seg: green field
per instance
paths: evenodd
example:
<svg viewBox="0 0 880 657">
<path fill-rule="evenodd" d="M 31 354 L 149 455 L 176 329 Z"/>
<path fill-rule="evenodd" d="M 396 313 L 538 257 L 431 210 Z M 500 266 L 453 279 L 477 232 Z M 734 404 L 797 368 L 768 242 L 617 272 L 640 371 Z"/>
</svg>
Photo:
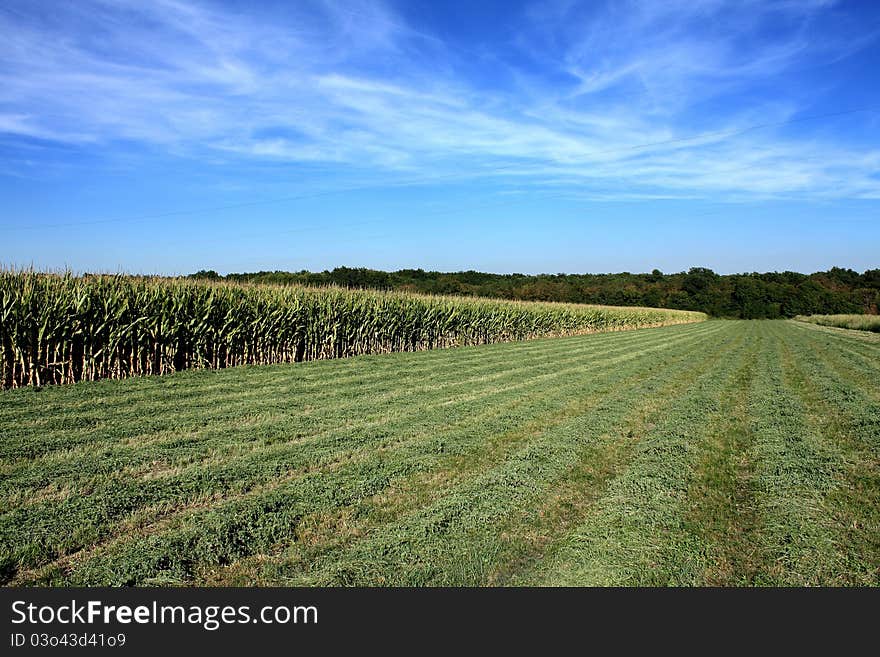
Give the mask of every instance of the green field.
<svg viewBox="0 0 880 657">
<path fill-rule="evenodd" d="M 880 316 L 876 315 L 852 314 L 836 314 L 834 315 L 819 315 L 797 316 L 796 320 L 820 325 L 848 329 L 876 332 L 880 333 Z"/>
<path fill-rule="evenodd" d="M 530 302 L 336 288 L 309 288 L 196 281 L 177 278 L 61 274 L 0 269 L 0 389 L 172 373 L 188 369 L 221 369 L 243 365 L 265 365 L 397 352 L 406 352 L 632 329 L 702 321 L 708 318 L 703 312 L 669 309 Z"/>
<path fill-rule="evenodd" d="M 164 376 L 12 390 L 0 393 L 0 572 L 6 585 L 191 585 L 736 585 L 880 585 L 880 340 L 871 333 L 845 332 L 792 321 L 711 321 L 661 328 L 293 364 L 190 371 Z"/>
</svg>

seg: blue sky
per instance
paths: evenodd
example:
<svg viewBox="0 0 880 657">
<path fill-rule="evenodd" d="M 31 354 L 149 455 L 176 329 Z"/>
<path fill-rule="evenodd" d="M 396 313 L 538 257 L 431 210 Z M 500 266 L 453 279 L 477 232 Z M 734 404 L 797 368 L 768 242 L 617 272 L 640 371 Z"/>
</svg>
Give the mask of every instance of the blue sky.
<svg viewBox="0 0 880 657">
<path fill-rule="evenodd" d="M 206 268 L 228 271 L 323 269 L 337 266 L 538 272 L 678 271 L 702 265 L 720 272 L 880 268 L 880 3 L 803 0 L 608 2 L 388 2 L 217 2 L 109 0 L 66 2 L 3 0 L 0 11 L 0 263 L 50 268 L 175 274 Z"/>
</svg>

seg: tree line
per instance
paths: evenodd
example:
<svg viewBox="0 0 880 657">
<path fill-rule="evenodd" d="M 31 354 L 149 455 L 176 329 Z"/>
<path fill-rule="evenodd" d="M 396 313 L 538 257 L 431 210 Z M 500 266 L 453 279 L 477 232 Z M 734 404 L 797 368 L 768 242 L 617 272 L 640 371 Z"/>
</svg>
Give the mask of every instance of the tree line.
<svg viewBox="0 0 880 657">
<path fill-rule="evenodd" d="M 651 307 L 703 311 L 713 316 L 748 319 L 792 317 L 796 315 L 854 313 L 877 314 L 880 303 L 880 269 L 867 270 L 861 274 L 850 269 L 834 267 L 827 271 L 804 274 L 791 271 L 721 275 L 707 268 L 695 267 L 685 272 L 667 274 L 655 269 L 651 273 L 579 274 L 496 274 L 473 271 L 443 272 L 408 269 L 389 272 L 364 268 L 337 267 L 331 271 L 309 272 L 262 271 L 251 273 L 230 273 L 224 277 L 213 271 L 201 270 L 190 277 L 239 282 L 374 289 L 526 300 Z"/>
</svg>

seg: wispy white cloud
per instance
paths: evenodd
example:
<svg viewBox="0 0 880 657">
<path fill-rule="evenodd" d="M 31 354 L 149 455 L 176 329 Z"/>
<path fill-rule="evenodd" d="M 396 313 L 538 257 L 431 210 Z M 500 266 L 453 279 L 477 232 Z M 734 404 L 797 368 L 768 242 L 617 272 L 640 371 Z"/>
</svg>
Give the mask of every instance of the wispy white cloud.
<svg viewBox="0 0 880 657">
<path fill-rule="evenodd" d="M 809 110 L 809 99 L 789 94 L 783 101 L 761 96 L 744 105 L 727 107 L 721 100 L 788 71 L 845 56 L 875 37 L 845 38 L 827 30 L 818 40 L 812 26 L 833 4 L 825 2 L 676 2 L 535 5 L 510 45 L 521 59 L 497 58 L 489 71 L 438 37 L 416 29 L 381 3 L 320 3 L 277 9 L 275 16 L 180 0 L 98 0 L 62 6 L 49 17 L 28 3 L 3 5 L 0 16 L 0 130 L 2 134 L 101 148 L 122 140 L 139 142 L 192 157 L 212 155 L 280 162 L 330 162 L 350 166 L 352 170 L 417 171 L 423 175 L 493 176 L 510 185 L 553 188 L 568 186 L 573 193 L 622 198 L 708 195 L 744 196 L 877 197 L 880 154 L 876 143 L 853 144 L 827 137 L 805 140 L 773 127 L 729 137 L 753 123 L 778 123 Z M 770 19 L 788 28 L 772 39 L 759 37 Z M 696 133 L 708 133 L 702 138 L 677 142 Z M 522 58 L 539 65 L 524 68 Z"/>
</svg>

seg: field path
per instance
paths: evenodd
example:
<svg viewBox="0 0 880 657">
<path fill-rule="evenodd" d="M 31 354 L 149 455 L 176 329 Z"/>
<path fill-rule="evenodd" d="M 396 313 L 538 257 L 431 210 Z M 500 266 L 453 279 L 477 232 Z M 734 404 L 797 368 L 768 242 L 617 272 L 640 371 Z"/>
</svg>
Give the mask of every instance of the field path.
<svg viewBox="0 0 880 657">
<path fill-rule="evenodd" d="M 880 343 L 850 332 L 785 321 L 712 321 L 653 329 L 444 350 L 216 371 L 190 371 L 169 376 L 8 391 L 0 395 L 0 579 L 5 584 L 114 585 L 175 584 L 244 585 L 880 585 Z"/>
</svg>

